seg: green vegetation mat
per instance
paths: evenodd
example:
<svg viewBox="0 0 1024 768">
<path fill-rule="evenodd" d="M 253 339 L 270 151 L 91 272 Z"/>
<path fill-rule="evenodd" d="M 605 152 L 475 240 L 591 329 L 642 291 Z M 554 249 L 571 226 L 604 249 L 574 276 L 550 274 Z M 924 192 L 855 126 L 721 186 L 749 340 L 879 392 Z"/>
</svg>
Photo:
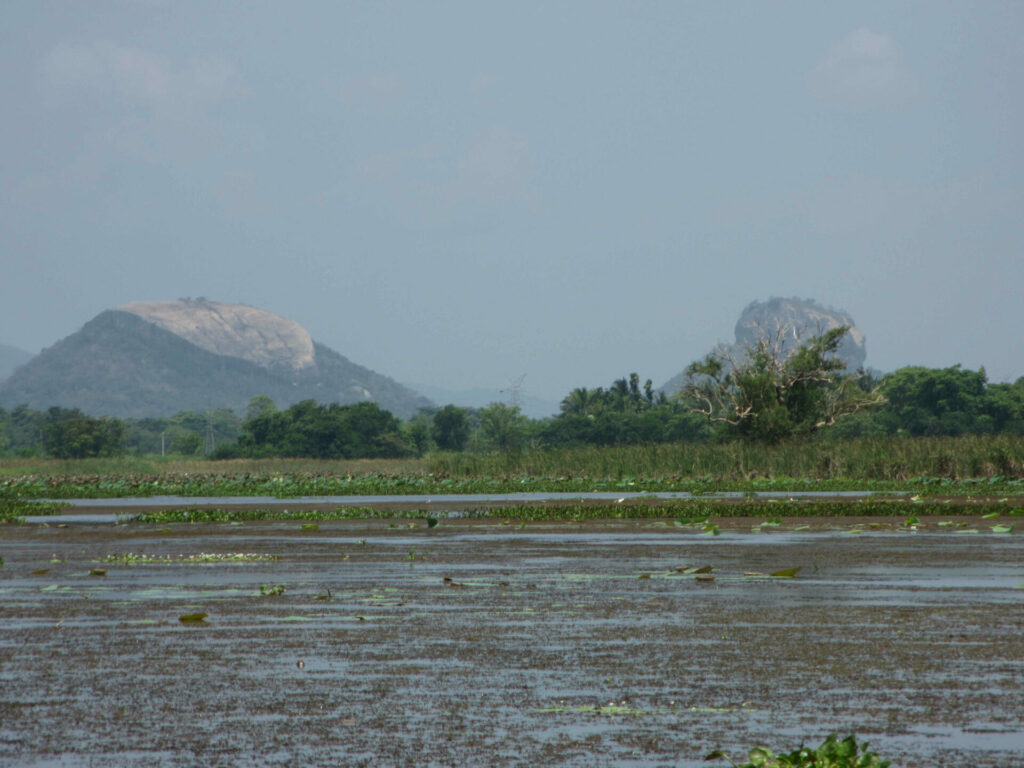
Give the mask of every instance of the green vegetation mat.
<svg viewBox="0 0 1024 768">
<path fill-rule="evenodd" d="M 777 477 L 734 480 L 711 477 L 692 478 L 683 476 L 625 477 L 600 477 L 563 475 L 535 476 L 508 475 L 456 477 L 430 473 L 395 475 L 376 473 L 363 476 L 298 473 L 284 475 L 262 474 L 140 475 L 16 476 L 0 481 L 0 495 L 30 499 L 121 498 L 166 495 L 190 497 L 205 496 L 267 496 L 277 498 L 295 498 L 304 496 L 363 495 L 462 494 L 533 492 L 558 492 L 562 493 L 676 491 L 698 494 L 728 491 L 748 492 L 767 491 L 792 492 L 824 491 L 911 492 L 926 495 L 1024 493 L 1024 479 L 1010 479 L 1000 476 L 961 479 L 917 477 L 905 481 L 837 479 L 808 479 Z"/>
<path fill-rule="evenodd" d="M 58 504 L 27 500 L 5 493 L 0 493 L 0 524 L 15 523 L 22 522 L 23 517 L 56 514 L 67 508 Z"/>
<path fill-rule="evenodd" d="M 650 519 L 669 520 L 678 525 L 703 525 L 711 518 L 764 518 L 763 526 L 778 526 L 784 518 L 838 517 L 877 517 L 898 518 L 904 527 L 919 525 L 921 518 L 1024 516 L 1024 507 L 1012 506 L 1009 499 L 965 502 L 944 501 L 932 503 L 907 499 L 877 500 L 860 499 L 849 501 L 798 500 L 720 501 L 710 502 L 699 500 L 667 503 L 535 504 L 473 507 L 455 512 L 426 508 L 396 510 L 383 507 L 339 507 L 332 510 L 298 510 L 205 508 L 164 509 L 143 513 L 132 518 L 133 522 L 158 524 L 175 523 L 235 522 L 270 520 L 320 521 L 347 519 L 420 520 L 430 527 L 447 518 L 470 519 L 496 519 L 522 521 L 577 521 L 611 519 Z"/>
</svg>

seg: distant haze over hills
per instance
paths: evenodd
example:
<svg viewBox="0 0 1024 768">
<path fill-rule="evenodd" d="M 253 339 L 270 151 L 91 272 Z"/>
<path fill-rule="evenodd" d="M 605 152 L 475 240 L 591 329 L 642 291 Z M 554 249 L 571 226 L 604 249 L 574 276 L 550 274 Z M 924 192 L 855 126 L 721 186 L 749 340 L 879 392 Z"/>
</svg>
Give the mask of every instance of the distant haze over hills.
<svg viewBox="0 0 1024 768">
<path fill-rule="evenodd" d="M 461 390 L 454 390 L 425 384 L 409 383 L 410 387 L 423 394 L 439 405 L 452 404 L 461 407 L 482 408 L 494 402 L 511 404 L 513 400 L 508 389 L 489 389 L 481 388 Z M 560 409 L 559 403 L 531 396 L 527 391 L 519 397 L 519 405 L 523 414 L 536 419 L 545 418 L 557 414 Z"/>
<path fill-rule="evenodd" d="M 0 344 L 0 383 L 11 375 L 17 367 L 29 361 L 34 356 L 30 352 L 8 345 Z"/>
<path fill-rule="evenodd" d="M 306 399 L 344 404 L 372 400 L 399 416 L 408 417 L 432 402 L 389 378 L 354 363 L 311 338 L 306 330 L 293 321 L 247 305 L 185 299 L 176 301 L 133 303 L 100 313 L 77 332 L 42 352 L 0 385 L 0 405 L 9 408 L 24 403 L 34 408 L 75 407 L 94 415 L 137 417 L 170 415 L 180 411 L 218 408 L 243 409 L 254 395 L 267 394 L 281 407 Z"/>
<path fill-rule="evenodd" d="M 759 339 L 780 333 L 781 345 L 784 352 L 793 351 L 801 344 L 836 327 L 847 326 L 851 329 L 843 339 L 837 352 L 838 359 L 842 360 L 847 370 L 854 371 L 863 368 L 866 358 L 866 341 L 864 333 L 857 327 L 852 317 L 846 311 L 823 307 L 812 299 L 774 297 L 762 302 L 754 301 L 743 310 L 735 326 L 735 341 L 731 344 L 721 344 L 718 348 L 729 354 L 741 359 L 745 350 L 757 344 Z M 685 370 L 670 379 L 660 388 L 667 393 L 673 393 L 682 389 L 685 383 Z"/>
</svg>

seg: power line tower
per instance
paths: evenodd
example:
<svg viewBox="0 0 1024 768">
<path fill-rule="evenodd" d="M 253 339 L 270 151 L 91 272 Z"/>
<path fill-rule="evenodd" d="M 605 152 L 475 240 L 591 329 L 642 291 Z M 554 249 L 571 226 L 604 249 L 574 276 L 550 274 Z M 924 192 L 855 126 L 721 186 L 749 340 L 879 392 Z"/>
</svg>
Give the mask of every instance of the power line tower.
<svg viewBox="0 0 1024 768">
<path fill-rule="evenodd" d="M 213 426 L 212 413 L 207 411 L 206 433 L 204 443 L 204 454 L 211 454 L 216 450 L 215 437 Z"/>
<path fill-rule="evenodd" d="M 523 383 L 526 377 L 525 373 L 516 378 L 507 378 L 507 387 L 499 392 L 506 395 L 509 402 L 508 403 L 511 407 L 520 408 L 522 403 L 522 396 L 524 389 Z"/>
</svg>

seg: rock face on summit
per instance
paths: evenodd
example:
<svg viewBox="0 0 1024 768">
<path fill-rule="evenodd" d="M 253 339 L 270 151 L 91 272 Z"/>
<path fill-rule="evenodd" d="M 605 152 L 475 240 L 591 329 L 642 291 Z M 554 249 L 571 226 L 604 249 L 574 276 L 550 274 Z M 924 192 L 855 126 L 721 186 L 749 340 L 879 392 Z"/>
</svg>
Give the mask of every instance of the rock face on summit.
<svg viewBox="0 0 1024 768">
<path fill-rule="evenodd" d="M 841 326 L 846 326 L 850 329 L 839 345 L 836 356 L 845 363 L 847 370 L 854 371 L 863 367 L 866 357 L 865 337 L 850 315 L 844 311 L 824 307 L 809 299 L 786 298 L 772 298 L 764 302 L 753 302 L 744 309 L 735 327 L 735 346 L 745 348 L 756 345 L 759 339 L 780 331 L 784 334 L 783 351 L 791 351 L 811 338 Z"/>
<path fill-rule="evenodd" d="M 306 399 L 344 404 L 372 400 L 398 416 L 408 417 L 431 402 L 389 378 L 358 365 L 316 341 L 296 322 L 253 307 L 200 300 L 128 304 L 99 314 L 77 332 L 46 349 L 0 385 L 0 406 L 11 408 L 23 403 L 37 409 L 59 406 L 80 409 L 92 415 L 139 418 L 172 415 L 182 410 L 199 411 L 226 407 L 240 412 L 254 395 L 269 395 L 281 408 Z"/>
<path fill-rule="evenodd" d="M 736 357 L 742 357 L 745 350 L 756 345 L 760 339 L 780 334 L 782 352 L 794 351 L 801 343 L 837 327 L 846 326 L 850 329 L 840 344 L 836 354 L 849 372 L 863 368 L 866 358 L 866 346 L 864 333 L 855 325 L 852 317 L 844 311 L 827 308 L 810 299 L 774 297 L 764 302 L 753 302 L 744 309 L 735 327 L 735 340 L 733 344 L 720 345 L 720 349 Z M 685 370 L 666 382 L 661 389 L 669 394 L 680 391 L 685 384 Z"/>
<path fill-rule="evenodd" d="M 294 321 L 251 306 L 185 299 L 176 301 L 124 304 L 116 309 L 134 314 L 212 353 L 245 359 L 265 368 L 299 372 L 315 366 L 314 343 L 307 331 Z"/>
</svg>

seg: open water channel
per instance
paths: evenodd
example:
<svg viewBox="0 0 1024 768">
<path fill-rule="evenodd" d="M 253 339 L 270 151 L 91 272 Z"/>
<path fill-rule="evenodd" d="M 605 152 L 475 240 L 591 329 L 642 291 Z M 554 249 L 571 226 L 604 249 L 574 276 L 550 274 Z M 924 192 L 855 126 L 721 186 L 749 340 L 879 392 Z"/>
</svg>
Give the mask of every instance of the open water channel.
<svg viewBox="0 0 1024 768">
<path fill-rule="evenodd" d="M 84 521 L 0 527 L 0 765 L 9 766 L 562 766 L 704 766 L 703 755 L 719 747 L 739 758 L 756 743 L 778 750 L 819 743 L 830 731 L 854 732 L 896 766 L 1024 766 L 1024 536 L 930 526 L 913 533 L 887 523 L 875 529 L 838 520 L 785 521 L 778 527 L 753 529 L 750 521 L 722 519 L 719 535 L 650 520 L 548 524 L 448 519 L 432 530 L 420 521 L 334 521 L 304 530 L 298 522 L 148 526 L 89 522 Z M 798 567 L 795 579 L 758 575 Z M 680 569 L 711 566 L 701 579 Z M 179 617 L 200 612 L 205 620 L 184 624 Z M 146 555 L 108 563 L 109 555 Z"/>
</svg>

